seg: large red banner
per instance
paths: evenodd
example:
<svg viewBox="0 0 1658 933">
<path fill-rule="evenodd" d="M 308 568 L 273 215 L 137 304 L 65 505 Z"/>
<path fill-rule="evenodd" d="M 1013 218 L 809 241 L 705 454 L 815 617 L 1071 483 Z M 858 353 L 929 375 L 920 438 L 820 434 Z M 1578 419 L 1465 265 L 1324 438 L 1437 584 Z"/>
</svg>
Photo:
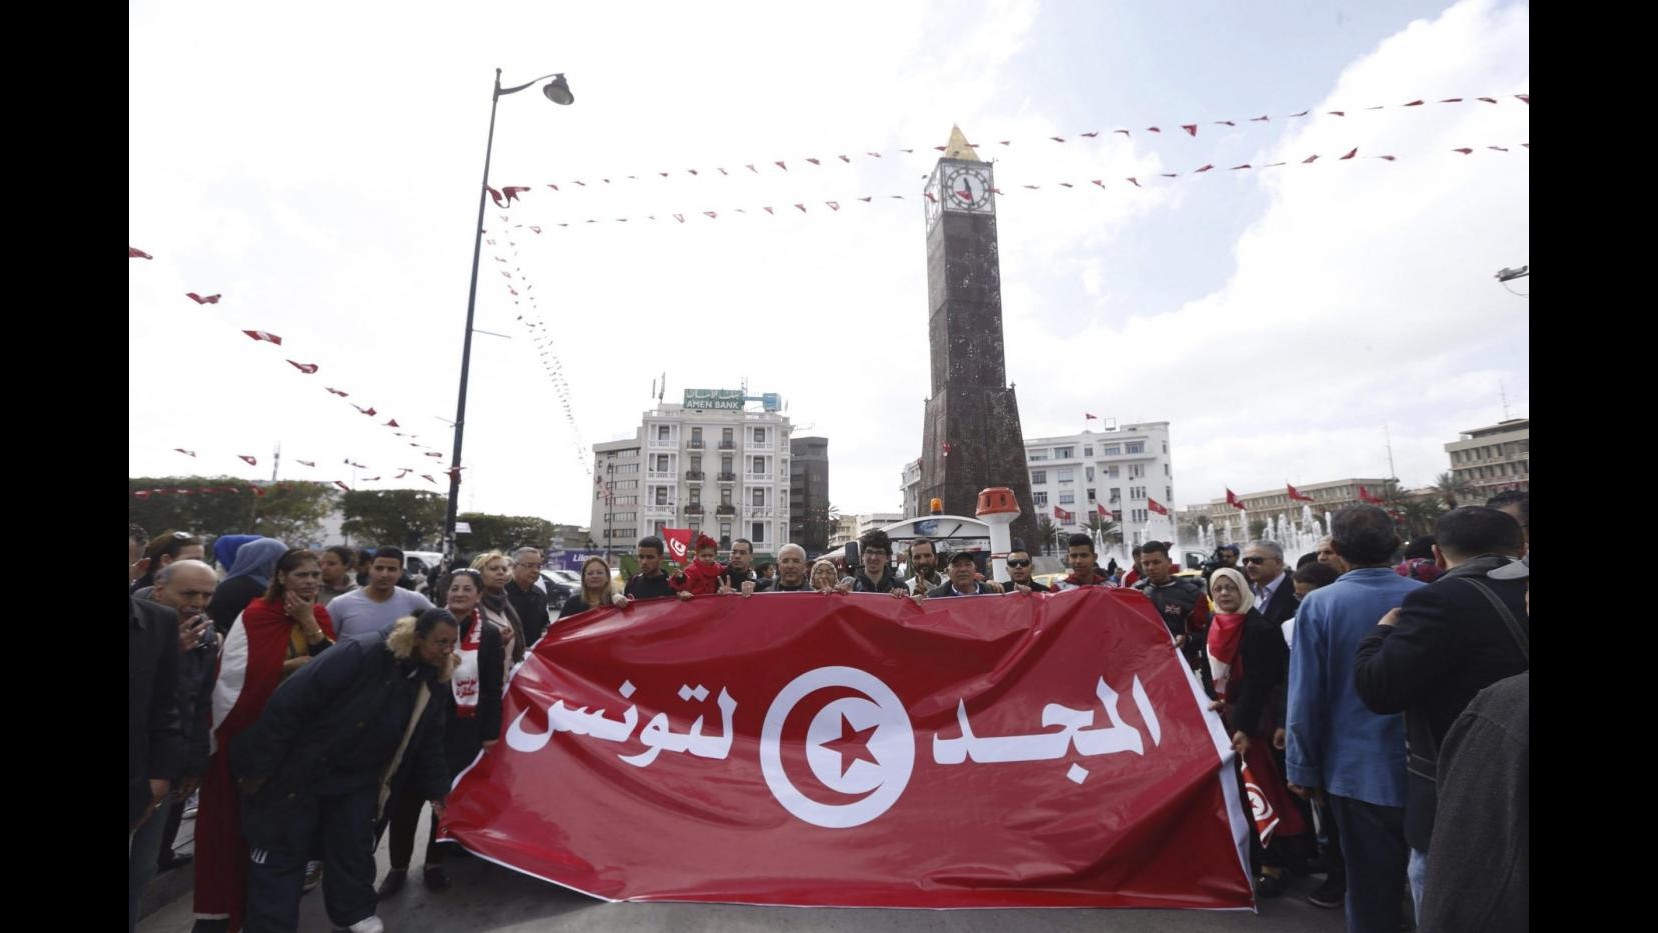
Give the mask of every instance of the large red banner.
<svg viewBox="0 0 1658 933">
<path fill-rule="evenodd" d="M 1098 906 L 1252 908 L 1245 844 L 1247 828 L 1226 737 L 1145 596 L 1122 589 L 1088 588 L 1059 593 L 933 599 L 922 605 L 877 594 L 786 593 L 656 600 L 588 612 L 554 625 L 513 676 L 505 703 L 503 739 L 462 775 L 450 797 L 442 835 L 502 865 L 606 899 L 704 901 L 783 905 L 914 907 Z"/>
</svg>

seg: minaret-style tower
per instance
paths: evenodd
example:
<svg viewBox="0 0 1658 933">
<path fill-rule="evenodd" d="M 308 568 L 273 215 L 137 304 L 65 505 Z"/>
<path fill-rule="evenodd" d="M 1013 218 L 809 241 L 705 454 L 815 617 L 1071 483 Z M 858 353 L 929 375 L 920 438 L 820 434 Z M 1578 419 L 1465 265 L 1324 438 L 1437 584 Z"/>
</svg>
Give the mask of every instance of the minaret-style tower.
<svg viewBox="0 0 1658 933">
<path fill-rule="evenodd" d="M 924 513 L 931 497 L 941 498 L 947 514 L 973 515 L 980 490 L 998 485 L 1012 488 L 1022 513 L 1011 529 L 1013 539 L 1036 551 L 1036 512 L 1032 499 L 1015 391 L 1006 381 L 993 165 L 980 160 L 957 126 L 952 128 L 951 138 L 926 187 L 931 395 L 925 404 L 920 505 Z"/>
</svg>

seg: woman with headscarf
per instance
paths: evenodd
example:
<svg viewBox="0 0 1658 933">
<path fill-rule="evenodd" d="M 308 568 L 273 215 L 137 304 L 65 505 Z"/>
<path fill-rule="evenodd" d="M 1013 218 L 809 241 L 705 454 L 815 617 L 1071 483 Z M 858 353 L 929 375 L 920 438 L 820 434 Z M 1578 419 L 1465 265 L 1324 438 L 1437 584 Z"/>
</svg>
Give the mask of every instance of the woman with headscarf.
<svg viewBox="0 0 1658 933">
<path fill-rule="evenodd" d="M 835 591 L 840 579 L 840 574 L 833 562 L 826 559 L 819 559 L 813 564 L 810 576 L 810 585 L 813 590 L 826 593 Z"/>
<path fill-rule="evenodd" d="M 1258 898 L 1282 895 L 1285 886 L 1279 840 L 1305 833 L 1305 825 L 1286 788 L 1271 750 L 1278 717 L 1272 714 L 1270 699 L 1287 673 L 1288 649 L 1280 631 L 1253 608 L 1254 598 L 1244 575 L 1234 568 L 1215 568 L 1210 579 L 1210 595 L 1215 607 L 1206 638 L 1214 699 L 1211 709 L 1220 710 L 1238 758 L 1252 783 L 1279 819 L 1270 851 L 1261 849 L 1258 834 L 1250 833 L 1252 860 L 1260 866 L 1255 888 Z M 1246 799 L 1242 801 L 1247 811 L 1251 803 Z"/>
<path fill-rule="evenodd" d="M 510 560 L 500 551 L 492 551 L 478 556 L 473 562 L 472 569 L 480 571 L 483 590 L 481 611 L 485 619 L 496 625 L 501 631 L 503 643 L 514 665 L 522 660 L 526 649 L 523 626 L 506 593 L 506 585 L 511 576 Z"/>
<path fill-rule="evenodd" d="M 479 608 L 483 592 L 481 572 L 463 568 L 452 573 L 441 585 L 447 600 L 445 608 L 459 623 L 459 634 L 455 649 L 456 666 L 449 680 L 451 702 L 446 703 L 443 745 L 449 785 L 477 758 L 479 752 L 493 746 L 501 736 L 502 700 L 505 672 L 503 647 L 499 630 L 485 621 Z M 404 886 L 413 854 L 415 832 L 422 809 L 430 799 L 413 785 L 407 785 L 390 801 L 389 852 L 390 870 L 378 889 L 378 899 L 391 897 Z M 440 820 L 434 813 L 425 850 L 423 881 L 428 890 L 444 890 L 450 884 L 442 865 L 445 848 L 436 844 L 436 833 Z"/>
<path fill-rule="evenodd" d="M 245 606 L 235 617 L 222 649 L 212 700 L 212 757 L 201 785 L 195 840 L 195 912 L 198 920 L 226 920 L 231 933 L 241 928 L 247 885 L 248 846 L 241 832 L 240 809 L 226 754 L 228 744 L 257 721 L 279 683 L 334 643 L 332 620 L 316 601 L 322 578 L 317 556 L 306 549 L 291 549 L 274 559 L 268 591 Z M 262 539 L 245 546 L 237 559 L 239 567 L 249 551 L 273 539 Z"/>
<path fill-rule="evenodd" d="M 276 539 L 255 537 L 250 541 L 225 549 L 235 557 L 230 566 L 229 574 L 220 582 L 206 611 L 221 637 L 227 634 L 239 614 L 252 602 L 265 595 L 269 587 L 277 563 L 288 549 L 284 543 Z M 215 543 L 215 555 L 219 555 L 223 537 Z"/>
</svg>

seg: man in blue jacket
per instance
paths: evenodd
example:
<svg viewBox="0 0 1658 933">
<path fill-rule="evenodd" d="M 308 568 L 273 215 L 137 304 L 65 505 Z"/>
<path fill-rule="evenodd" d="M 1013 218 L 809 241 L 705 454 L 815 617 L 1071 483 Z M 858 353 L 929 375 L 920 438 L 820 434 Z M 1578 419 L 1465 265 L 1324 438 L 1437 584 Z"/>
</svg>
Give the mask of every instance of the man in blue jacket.
<svg viewBox="0 0 1658 933">
<path fill-rule="evenodd" d="M 1425 584 L 1392 572 L 1390 559 L 1399 542 L 1391 516 L 1373 505 L 1355 505 L 1338 510 L 1332 521 L 1332 546 L 1351 569 L 1333 584 L 1311 592 L 1298 608 L 1291 656 L 1287 717 L 1287 771 L 1291 790 L 1304 797 L 1325 798 L 1336 819 L 1347 869 L 1346 915 L 1349 933 L 1396 933 L 1399 922 L 1399 896 L 1409 857 L 1402 826 L 1406 794 L 1404 722 L 1401 715 L 1378 715 L 1366 707 L 1353 686 L 1358 646 L 1382 618 Z"/>
</svg>

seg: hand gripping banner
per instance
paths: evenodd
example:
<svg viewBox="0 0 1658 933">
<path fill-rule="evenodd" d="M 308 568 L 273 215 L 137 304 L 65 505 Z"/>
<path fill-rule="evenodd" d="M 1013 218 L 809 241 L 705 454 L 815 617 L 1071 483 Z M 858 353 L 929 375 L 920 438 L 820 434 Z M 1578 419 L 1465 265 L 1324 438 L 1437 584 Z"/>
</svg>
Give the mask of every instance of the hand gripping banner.
<svg viewBox="0 0 1658 933">
<path fill-rule="evenodd" d="M 505 701 L 503 738 L 456 781 L 441 835 L 501 865 L 602 898 L 814 906 L 1251 908 L 1245 815 L 1226 737 L 1145 596 L 1129 590 L 1090 588 L 1058 594 L 1020 594 L 911 601 L 872 594 L 771 593 L 654 600 L 585 613 L 554 625 L 514 675 Z"/>
</svg>

